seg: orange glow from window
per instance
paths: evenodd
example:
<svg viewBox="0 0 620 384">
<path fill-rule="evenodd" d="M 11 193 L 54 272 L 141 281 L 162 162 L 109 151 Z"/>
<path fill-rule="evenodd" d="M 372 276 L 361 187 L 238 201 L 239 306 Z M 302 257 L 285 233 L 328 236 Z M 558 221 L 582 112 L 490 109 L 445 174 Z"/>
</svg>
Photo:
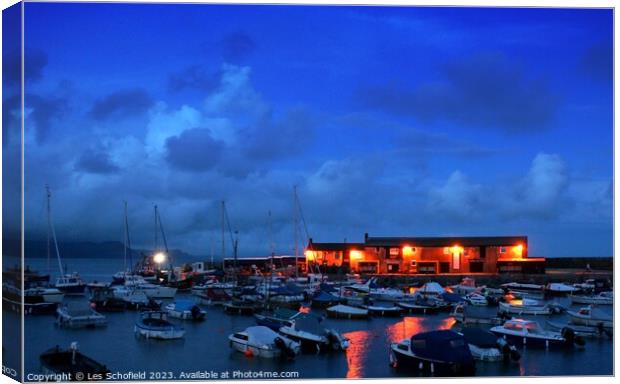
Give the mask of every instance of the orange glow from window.
<svg viewBox="0 0 620 384">
<path fill-rule="evenodd" d="M 459 245 L 454 245 L 451 249 L 451 253 L 454 254 L 462 254 L 464 250 L 463 247 L 457 246 Z"/>
<path fill-rule="evenodd" d="M 363 252 L 358 250 L 351 250 L 350 253 L 350 259 L 353 260 L 359 260 L 363 259 Z"/>
<path fill-rule="evenodd" d="M 406 256 L 411 256 L 414 254 L 414 250 L 413 247 L 409 246 L 405 246 L 402 248 L 402 252 L 403 256 L 408 257 Z"/>
<path fill-rule="evenodd" d="M 316 252 L 310 250 L 306 250 L 305 252 L 305 256 L 307 261 L 312 261 L 316 259 Z"/>
<path fill-rule="evenodd" d="M 521 244 L 520 244 L 513 247 L 513 252 L 516 257 L 521 258 L 522 258 L 523 254 L 524 246 Z"/>
</svg>

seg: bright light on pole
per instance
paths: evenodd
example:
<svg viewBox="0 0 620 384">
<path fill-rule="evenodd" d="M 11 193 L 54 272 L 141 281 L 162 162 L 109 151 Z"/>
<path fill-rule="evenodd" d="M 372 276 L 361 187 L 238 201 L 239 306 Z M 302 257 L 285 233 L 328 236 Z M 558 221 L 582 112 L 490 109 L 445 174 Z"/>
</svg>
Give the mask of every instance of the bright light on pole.
<svg viewBox="0 0 620 384">
<path fill-rule="evenodd" d="M 162 264 L 166 259 L 166 255 L 162 252 L 157 252 L 153 257 L 153 261 L 158 264 Z"/>
</svg>

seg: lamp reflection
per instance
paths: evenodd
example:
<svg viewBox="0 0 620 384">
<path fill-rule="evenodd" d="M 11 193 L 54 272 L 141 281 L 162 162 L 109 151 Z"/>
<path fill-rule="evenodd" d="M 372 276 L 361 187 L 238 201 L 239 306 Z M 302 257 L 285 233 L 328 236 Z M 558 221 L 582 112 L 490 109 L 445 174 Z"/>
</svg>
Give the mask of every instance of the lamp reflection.
<svg viewBox="0 0 620 384">
<path fill-rule="evenodd" d="M 372 336 L 370 331 L 356 331 L 347 333 L 343 335 L 349 339 L 350 344 L 346 351 L 347 365 L 348 363 L 347 378 L 354 379 L 361 378 L 363 373 L 364 361 L 367 357 L 370 346 L 370 341 Z"/>
<path fill-rule="evenodd" d="M 399 342 L 405 338 L 409 338 L 414 335 L 422 332 L 426 332 L 434 330 L 449 329 L 453 326 L 456 321 L 451 317 L 443 319 L 438 319 L 430 317 L 417 317 L 409 316 L 403 318 L 402 321 L 387 327 L 386 332 L 389 341 L 393 343 Z"/>
</svg>

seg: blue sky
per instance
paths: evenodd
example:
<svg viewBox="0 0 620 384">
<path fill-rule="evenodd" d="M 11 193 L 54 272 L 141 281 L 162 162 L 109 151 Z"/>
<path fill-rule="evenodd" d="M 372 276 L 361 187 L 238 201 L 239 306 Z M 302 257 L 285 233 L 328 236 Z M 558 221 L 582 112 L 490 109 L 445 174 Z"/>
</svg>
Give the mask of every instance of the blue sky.
<svg viewBox="0 0 620 384">
<path fill-rule="evenodd" d="M 297 185 L 310 235 L 317 241 L 361 241 L 365 231 L 373 235 L 529 235 L 531 255 L 549 256 L 612 255 L 613 186 L 612 11 L 603 9 L 560 9 L 250 6 L 26 3 L 26 87 L 26 230 L 35 237 L 45 233 L 44 184 L 49 183 L 53 191 L 58 236 L 66 240 L 119 240 L 122 234 L 122 201 L 128 200 L 134 244 L 149 247 L 152 236 L 152 203 L 158 203 L 171 246 L 201 255 L 209 255 L 212 242 L 219 250 L 219 200 L 226 199 L 232 226 L 239 230 L 241 255 L 269 253 L 268 210 L 273 211 L 273 237 L 278 253 L 290 253 L 293 246 L 292 186 Z"/>
</svg>

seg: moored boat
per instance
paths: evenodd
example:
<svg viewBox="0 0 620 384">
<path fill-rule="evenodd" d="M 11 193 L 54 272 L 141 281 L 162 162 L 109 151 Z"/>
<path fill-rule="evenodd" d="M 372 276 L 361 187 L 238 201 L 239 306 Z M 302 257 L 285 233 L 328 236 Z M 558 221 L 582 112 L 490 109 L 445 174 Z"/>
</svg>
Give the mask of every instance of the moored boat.
<svg viewBox="0 0 620 384">
<path fill-rule="evenodd" d="M 301 346 L 301 350 L 305 352 L 315 353 L 338 350 L 346 350 L 349 345 L 349 340 L 341 334 L 335 330 L 326 328 L 321 325 L 323 319 L 312 316 L 299 317 L 294 323 L 280 327 L 279 332 L 292 340 L 299 342 Z"/>
<path fill-rule="evenodd" d="M 581 346 L 585 344 L 582 338 L 576 335 L 572 329 L 568 328 L 563 328 L 561 332 L 551 331 L 545 330 L 535 321 L 514 318 L 507 321 L 502 325 L 493 327 L 489 330 L 497 335 L 504 337 L 507 340 L 521 345 L 534 346 L 542 346 L 546 347 L 555 346 L 571 347 L 574 345 Z"/>
<path fill-rule="evenodd" d="M 584 304 L 607 305 L 613 305 L 614 300 L 613 299 L 613 292 L 609 291 L 605 292 L 601 292 L 597 295 L 570 295 L 571 302 L 574 304 Z"/>
<path fill-rule="evenodd" d="M 98 377 L 105 379 L 105 375 L 110 372 L 106 366 L 83 354 L 79 351 L 77 342 L 72 342 L 69 348 L 64 350 L 57 346 L 42 353 L 39 358 L 43 374 L 70 374 L 73 381 L 79 378 L 78 374 L 88 378 Z"/>
<path fill-rule="evenodd" d="M 419 302 L 397 302 L 396 305 L 401 308 L 405 311 L 409 313 L 416 314 L 432 314 L 440 312 L 440 308 L 429 303 Z"/>
<path fill-rule="evenodd" d="M 89 307 L 84 307 L 73 303 L 61 306 L 57 310 L 57 325 L 64 328 L 92 328 L 107 326 L 107 321 L 106 317 Z"/>
<path fill-rule="evenodd" d="M 552 330 L 560 331 L 565 328 L 568 328 L 574 331 L 575 335 L 584 337 L 601 338 L 606 338 L 613 339 L 613 333 L 612 329 L 607 329 L 601 326 L 594 326 L 596 327 L 589 326 L 579 325 L 568 323 L 565 324 L 548 321 L 547 322 L 548 327 Z"/>
<path fill-rule="evenodd" d="M 499 303 L 499 313 L 515 314 L 524 315 L 522 314 L 535 315 L 548 315 L 554 312 L 551 307 L 538 301 L 531 299 L 523 299 L 521 300 L 514 300 L 508 303 L 502 302 Z"/>
<path fill-rule="evenodd" d="M 574 294 L 580 291 L 580 288 L 570 285 L 562 283 L 550 283 L 545 286 L 544 291 L 545 295 L 552 296 L 565 296 Z"/>
<path fill-rule="evenodd" d="M 456 306 L 450 315 L 452 317 L 458 322 L 467 325 L 476 325 L 480 324 L 491 325 L 496 325 L 503 324 L 506 318 L 495 317 L 491 317 L 484 315 L 486 314 L 475 313 L 471 307 L 467 305 L 460 304 Z"/>
<path fill-rule="evenodd" d="M 400 316 L 404 309 L 398 305 L 391 302 L 387 303 L 374 302 L 370 304 L 363 307 L 368 310 L 370 315 L 377 316 Z"/>
<path fill-rule="evenodd" d="M 356 319 L 366 319 L 369 315 L 369 311 L 366 309 L 349 306 L 341 304 L 336 305 L 326 309 L 327 316 L 335 318 Z"/>
<path fill-rule="evenodd" d="M 433 376 L 473 376 L 475 372 L 475 362 L 468 346 L 463 336 L 450 330 L 438 330 L 417 334 L 398 343 L 392 343 L 390 347 L 390 365 L 399 370 L 406 370 Z"/>
<path fill-rule="evenodd" d="M 470 304 L 476 306 L 488 306 L 489 304 L 487 298 L 477 293 L 473 292 L 465 296 L 465 300 Z"/>
<path fill-rule="evenodd" d="M 262 326 L 252 326 L 243 331 L 234 333 L 229 336 L 230 347 L 244 354 L 249 357 L 255 356 L 265 358 L 276 358 L 283 357 L 289 359 L 293 359 L 296 355 L 300 353 L 300 344 L 284 336 L 277 333 L 268 327 Z"/>
<path fill-rule="evenodd" d="M 194 301 L 190 300 L 177 300 L 172 303 L 168 304 L 165 308 L 168 313 L 170 317 L 177 318 L 185 320 L 192 320 L 196 321 L 205 320 L 206 312 L 199 307 Z"/>
<path fill-rule="evenodd" d="M 582 325 L 594 327 L 602 327 L 606 329 L 613 329 L 613 319 L 612 315 L 604 313 L 603 311 L 597 309 L 591 305 L 588 306 L 581 308 L 576 312 L 574 311 L 567 311 L 568 316 L 569 315 L 571 323 L 579 325 Z"/>
<path fill-rule="evenodd" d="M 302 314 L 301 312 L 283 308 L 279 308 L 269 312 L 255 313 L 254 316 L 258 325 L 266 326 L 275 331 L 278 331 L 281 327 L 286 326 L 292 326 L 296 318 Z"/>
<path fill-rule="evenodd" d="M 469 347 L 473 357 L 477 360 L 488 361 L 507 361 L 512 360 L 517 361 L 521 358 L 520 354 L 514 346 L 510 344 L 504 339 L 486 330 L 475 327 L 465 327 L 460 332 L 464 337 Z"/>
<path fill-rule="evenodd" d="M 135 322 L 134 330 L 135 334 L 142 337 L 149 338 L 166 340 L 183 338 L 185 334 L 185 329 L 168 321 L 167 316 L 167 312 L 159 311 L 150 311 L 146 312 L 142 312 L 139 319 Z"/>
</svg>

